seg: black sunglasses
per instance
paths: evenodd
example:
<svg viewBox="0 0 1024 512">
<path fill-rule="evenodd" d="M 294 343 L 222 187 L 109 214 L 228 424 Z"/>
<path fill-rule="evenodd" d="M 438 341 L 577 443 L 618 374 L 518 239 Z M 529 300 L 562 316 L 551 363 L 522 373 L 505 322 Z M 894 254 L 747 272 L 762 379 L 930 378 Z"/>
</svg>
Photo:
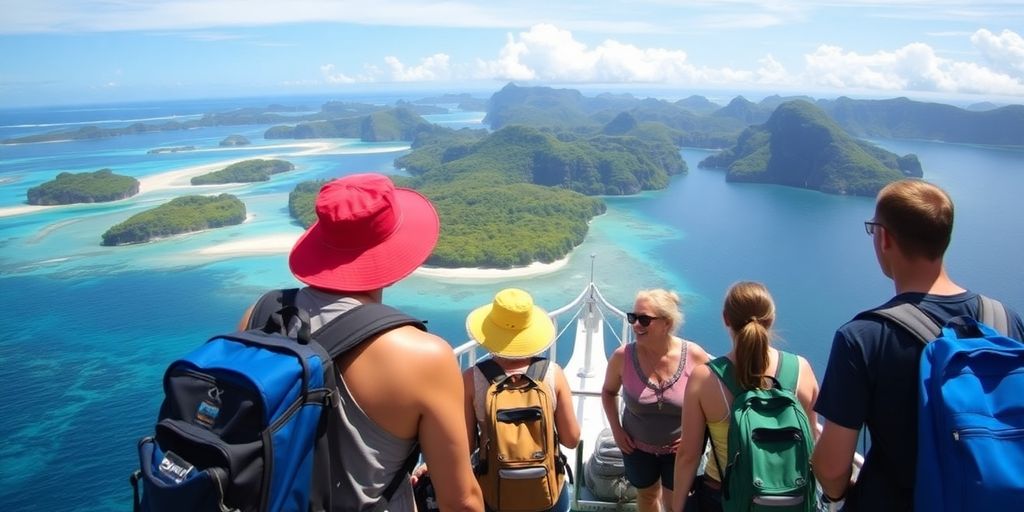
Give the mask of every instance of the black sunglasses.
<svg viewBox="0 0 1024 512">
<path fill-rule="evenodd" d="M 864 225 L 866 233 L 870 236 L 874 236 L 876 226 L 885 227 L 884 225 L 878 222 L 872 221 L 864 221 Z"/>
<path fill-rule="evenodd" d="M 626 313 L 626 319 L 629 324 L 639 323 L 643 327 L 649 326 L 652 320 L 659 318 L 659 317 L 633 313 L 634 312 Z"/>
</svg>

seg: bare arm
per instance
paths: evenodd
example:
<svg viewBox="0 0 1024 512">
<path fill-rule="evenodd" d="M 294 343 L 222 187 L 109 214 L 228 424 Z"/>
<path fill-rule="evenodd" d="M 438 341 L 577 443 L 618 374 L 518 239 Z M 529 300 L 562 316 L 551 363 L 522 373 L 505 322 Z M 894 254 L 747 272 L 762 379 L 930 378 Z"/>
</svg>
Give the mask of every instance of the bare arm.
<svg viewBox="0 0 1024 512">
<path fill-rule="evenodd" d="M 557 405 L 555 409 L 555 424 L 559 442 L 567 448 L 574 448 L 579 444 L 580 436 L 580 429 L 573 407 L 572 397 L 569 385 L 563 371 L 559 366 L 555 365 L 555 376 Z"/>
<path fill-rule="evenodd" d="M 467 436 L 469 444 L 470 454 L 478 447 L 477 420 L 475 416 L 475 409 L 473 404 L 475 393 L 474 377 L 473 376 L 474 368 L 472 366 L 463 372 L 464 405 Z"/>
<path fill-rule="evenodd" d="M 799 356 L 799 388 L 796 392 L 806 414 L 815 439 L 819 438 L 818 437 L 817 425 L 818 421 L 817 414 L 813 408 L 819 392 L 819 387 L 813 369 L 805 358 Z"/>
<path fill-rule="evenodd" d="M 622 373 L 624 357 L 624 347 L 619 347 L 612 355 L 608 363 L 601 396 L 603 408 L 617 445 L 624 453 L 628 454 L 632 452 L 634 447 L 631 437 L 622 428 L 619 415 L 618 400 L 618 395 L 622 385 Z"/>
<path fill-rule="evenodd" d="M 240 331 L 248 329 L 248 323 L 253 312 L 255 305 L 250 305 L 246 310 L 239 322 L 239 323 L 236 329 Z"/>
<path fill-rule="evenodd" d="M 700 402 L 703 386 L 712 376 L 709 369 L 706 365 L 700 365 L 694 369 L 688 381 L 684 392 L 683 409 L 681 417 L 682 439 L 675 458 L 674 481 L 671 507 L 673 512 L 679 512 L 683 510 L 686 498 L 691 489 L 701 457 L 705 448 L 705 441 L 706 417 Z"/>
<path fill-rule="evenodd" d="M 815 446 L 811 461 L 813 471 L 826 496 L 839 499 L 844 496 L 849 486 L 852 473 L 852 466 L 859 431 L 844 427 L 830 421 L 826 418 L 822 432 Z"/>
<path fill-rule="evenodd" d="M 483 511 L 482 495 L 471 468 L 467 435 L 464 387 L 458 365 L 449 346 L 444 346 L 448 350 L 419 351 L 417 364 L 412 367 L 418 369 L 415 381 L 420 386 L 419 401 L 421 405 L 421 417 L 418 428 L 418 436 L 424 456 L 432 474 L 436 476 L 433 480 L 440 508 L 444 510 L 463 511 Z"/>
</svg>

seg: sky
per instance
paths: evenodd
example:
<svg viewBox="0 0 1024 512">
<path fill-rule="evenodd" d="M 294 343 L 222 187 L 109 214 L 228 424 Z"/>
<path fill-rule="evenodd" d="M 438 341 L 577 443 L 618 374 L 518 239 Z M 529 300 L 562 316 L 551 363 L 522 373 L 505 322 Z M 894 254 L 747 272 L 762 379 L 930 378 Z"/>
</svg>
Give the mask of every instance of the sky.
<svg viewBox="0 0 1024 512">
<path fill-rule="evenodd" d="M 589 88 L 659 90 L 666 97 L 722 91 L 809 94 L 816 96 L 950 98 L 962 102 L 1024 103 L 1024 1 L 754 0 L 454 0 L 438 2 L 415 0 L 0 0 L 0 107 L 241 96 L 324 94 L 388 90 L 493 91 L 508 83 Z"/>
</svg>

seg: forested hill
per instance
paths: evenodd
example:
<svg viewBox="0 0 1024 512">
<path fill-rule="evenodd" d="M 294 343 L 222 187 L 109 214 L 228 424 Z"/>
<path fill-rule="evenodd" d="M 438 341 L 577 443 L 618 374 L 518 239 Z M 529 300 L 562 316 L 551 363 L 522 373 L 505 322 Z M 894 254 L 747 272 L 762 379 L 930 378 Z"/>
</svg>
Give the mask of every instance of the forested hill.
<svg viewBox="0 0 1024 512">
<path fill-rule="evenodd" d="M 874 195 L 887 183 L 909 176 L 922 177 L 921 165 L 915 155 L 899 156 L 867 143 L 855 140 L 847 134 L 818 107 L 805 101 L 798 100 L 784 103 L 778 107 L 766 123 L 748 128 L 740 136 L 735 146 L 705 159 L 699 166 L 727 169 L 727 180 L 778 184 L 811 189 L 834 194 Z"/>
<path fill-rule="evenodd" d="M 578 136 L 567 132 L 553 133 L 523 126 L 510 126 L 489 134 L 468 131 L 436 133 L 417 141 L 413 152 L 396 160 L 396 164 L 419 178 L 417 183 L 441 183 L 469 177 L 478 182 L 499 183 L 527 183 L 564 188 L 590 195 L 616 195 L 633 194 L 642 191 L 667 187 L 669 176 L 687 171 L 686 165 L 664 128 L 639 126 L 634 121 L 617 119 L 615 125 L 607 131 Z"/>
<path fill-rule="evenodd" d="M 920 139 L 975 144 L 1024 146 L 1024 105 L 1011 105 L 984 111 L 972 111 L 945 104 L 919 102 L 904 98 L 881 100 L 856 100 L 844 97 L 833 101 L 822 100 L 818 103 L 837 123 L 853 135 L 871 137 Z"/>
<path fill-rule="evenodd" d="M 158 238 L 243 223 L 246 217 L 246 208 L 243 202 L 235 196 L 228 194 L 221 194 L 217 196 L 205 196 L 191 195 L 178 197 L 155 208 L 138 213 L 107 230 L 102 236 L 102 245 L 109 246 L 142 243 Z"/>
<path fill-rule="evenodd" d="M 140 182 L 133 177 L 116 174 L 108 167 L 94 172 L 75 173 L 61 172 L 52 180 L 28 189 L 27 194 L 28 203 L 34 205 L 56 205 L 80 203 L 108 202 L 123 199 L 139 193 Z"/>
<path fill-rule="evenodd" d="M 603 201 L 566 190 L 524 183 L 498 184 L 465 176 L 457 180 L 433 183 L 421 181 L 418 190 L 431 199 L 441 219 L 441 231 L 439 240 L 426 265 L 445 267 L 470 267 L 505 268 L 527 265 L 534 262 L 552 262 L 564 257 L 583 241 L 591 218 L 604 212 L 606 207 Z M 322 182 L 310 181 L 301 183 L 289 194 L 289 212 L 304 226 L 310 226 L 315 219 L 314 202 Z M 411 187 L 415 185 L 410 178 L 394 177 L 397 186 Z"/>
<path fill-rule="evenodd" d="M 488 103 L 488 110 L 484 122 L 495 130 L 512 125 L 520 125 L 557 130 L 597 130 L 624 112 L 629 114 L 639 123 L 651 122 L 661 124 L 672 130 L 673 142 L 679 146 L 720 147 L 732 143 L 737 135 L 747 124 L 742 120 L 726 116 L 703 115 L 699 113 L 709 108 L 708 102 L 692 97 L 675 103 L 651 98 L 640 99 L 628 94 L 600 94 L 594 97 L 587 97 L 575 90 L 544 87 L 520 87 L 510 83 L 492 96 Z"/>
<path fill-rule="evenodd" d="M 351 138 L 356 138 L 370 142 L 413 140 L 420 132 L 433 130 L 435 126 L 425 120 L 411 109 L 404 106 L 373 112 L 368 114 L 343 117 L 327 120 L 305 122 L 294 125 L 281 125 L 270 128 L 264 134 L 265 139 Z"/>
<path fill-rule="evenodd" d="M 658 122 L 674 130 L 674 141 L 677 145 L 714 148 L 732 145 L 741 131 L 750 125 L 765 123 L 779 105 L 796 100 L 804 100 L 816 104 L 841 127 L 853 136 L 938 140 L 948 142 L 1024 146 L 1024 105 L 1012 105 L 980 111 L 943 104 L 915 101 L 905 98 L 882 100 L 856 100 L 848 98 L 815 100 L 806 96 L 769 96 L 756 103 L 737 95 L 725 106 L 717 105 L 700 96 L 692 96 L 673 102 L 650 98 L 642 99 L 626 94 L 588 97 L 575 90 L 544 87 L 524 87 L 508 84 L 490 98 L 486 120 L 494 130 L 513 124 L 560 129 L 590 128 L 605 124 L 622 112 L 628 113 L 639 122 Z"/>
<path fill-rule="evenodd" d="M 247 108 L 204 114 L 201 118 L 183 121 L 172 120 L 160 123 L 133 123 L 127 126 L 107 128 L 91 125 L 72 130 L 63 129 L 39 134 L 1 140 L 0 144 L 29 143 L 75 140 L 89 140 L 158 132 L 186 130 L 201 127 L 281 124 L 285 129 L 297 124 L 345 119 L 338 124 L 343 126 L 352 122 L 368 123 L 367 133 L 372 134 L 382 132 L 384 128 L 374 128 L 373 124 L 390 123 L 387 119 L 377 119 L 390 108 L 371 104 L 331 101 L 324 104 L 319 112 L 305 114 L 307 107 L 272 105 L 265 108 Z M 417 118 L 419 114 L 445 112 L 448 109 L 398 102 L 396 109 L 408 111 Z M 366 139 L 371 140 L 397 140 L 393 139 Z M 401 140 L 412 140 L 411 136 Z M 291 137 L 286 131 L 280 132 Z M 352 135 L 337 135 L 348 137 Z"/>
</svg>

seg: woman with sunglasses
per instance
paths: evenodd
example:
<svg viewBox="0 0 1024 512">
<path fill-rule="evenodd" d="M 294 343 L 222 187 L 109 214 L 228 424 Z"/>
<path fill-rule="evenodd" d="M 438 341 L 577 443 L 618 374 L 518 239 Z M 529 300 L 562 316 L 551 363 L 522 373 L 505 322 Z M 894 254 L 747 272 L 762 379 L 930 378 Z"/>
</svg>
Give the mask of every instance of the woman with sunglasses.
<svg viewBox="0 0 1024 512">
<path fill-rule="evenodd" d="M 685 398 L 681 423 L 683 435 L 676 462 L 676 489 L 679 493 L 670 511 L 681 512 L 686 500 L 679 498 L 689 493 L 706 445 L 705 428 L 710 435 L 714 451 L 706 466 L 698 496 L 698 509 L 703 512 L 722 511 L 721 491 L 722 469 L 727 466 L 728 436 L 733 395 L 707 364 L 694 370 L 685 389 Z M 729 289 L 723 305 L 723 320 L 732 340 L 732 350 L 725 356 L 731 364 L 738 387 L 742 389 L 771 386 L 769 376 L 777 376 L 780 359 L 784 353 L 770 346 L 773 335 L 771 329 L 775 319 L 775 306 L 771 295 L 763 284 L 754 282 L 739 282 Z M 796 395 L 807 415 L 810 425 L 816 425 L 816 416 L 812 408 L 818 393 L 818 385 L 813 370 L 805 358 L 796 355 L 798 371 Z"/>
<path fill-rule="evenodd" d="M 676 293 L 660 289 L 638 291 L 632 312 L 627 314 L 627 321 L 632 325 L 636 341 L 618 348 L 609 360 L 602 392 L 602 403 L 616 443 L 623 453 L 626 478 L 638 489 L 637 505 L 640 512 L 654 512 L 669 509 L 672 498 L 674 455 L 680 441 L 680 419 L 684 389 L 691 370 L 708 362 L 709 356 L 699 345 L 676 336 L 676 331 L 683 325 L 683 315 L 679 307 L 680 299 Z M 624 407 L 620 420 L 618 398 L 621 389 L 623 395 Z"/>
</svg>

